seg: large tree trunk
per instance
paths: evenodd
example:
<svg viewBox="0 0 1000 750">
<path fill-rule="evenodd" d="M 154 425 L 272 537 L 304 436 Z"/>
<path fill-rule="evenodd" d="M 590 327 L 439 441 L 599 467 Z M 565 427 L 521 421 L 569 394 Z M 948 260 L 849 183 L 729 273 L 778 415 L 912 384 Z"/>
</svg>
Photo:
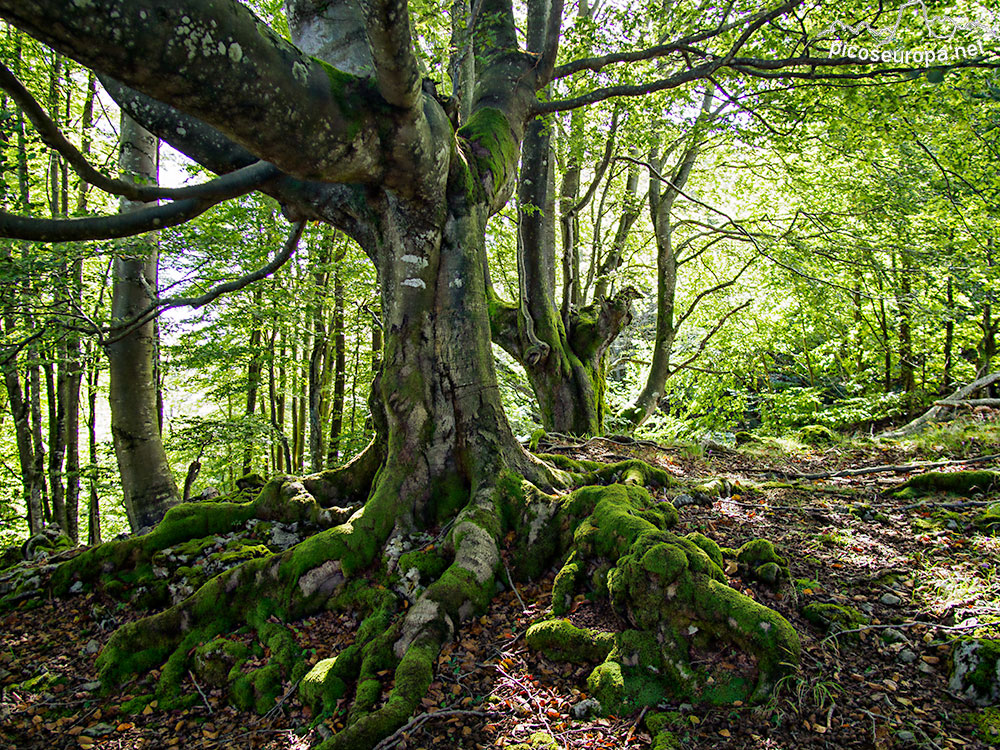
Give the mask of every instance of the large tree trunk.
<svg viewBox="0 0 1000 750">
<path fill-rule="evenodd" d="M 162 518 L 167 509 L 178 502 L 179 496 L 164 449 L 159 427 L 158 390 L 155 361 L 156 354 L 155 323 L 151 320 L 106 347 L 109 363 L 109 395 L 115 451 L 120 471 L 125 508 L 133 531 L 152 525 Z M 157 288 L 157 249 L 155 240 L 147 237 L 133 239 L 120 249 L 120 256 L 115 259 L 112 306 L 112 318 L 120 324 L 129 322 L 149 306 Z M 123 112 L 121 170 L 138 181 L 156 181 L 157 139 Z M 123 211 L 131 210 L 129 203 L 123 200 Z"/>
</svg>

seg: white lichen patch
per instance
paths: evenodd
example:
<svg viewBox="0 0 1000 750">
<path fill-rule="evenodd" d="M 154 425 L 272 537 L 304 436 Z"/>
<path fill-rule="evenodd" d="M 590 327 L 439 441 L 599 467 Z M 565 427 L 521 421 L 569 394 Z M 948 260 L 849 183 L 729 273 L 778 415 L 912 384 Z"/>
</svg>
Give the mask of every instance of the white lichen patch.
<svg viewBox="0 0 1000 750">
<path fill-rule="evenodd" d="M 304 596 L 308 597 L 317 592 L 328 595 L 345 581 L 340 561 L 336 560 L 330 560 L 304 574 L 299 580 L 299 586 Z"/>
<path fill-rule="evenodd" d="M 401 257 L 401 261 L 408 264 L 414 265 L 420 268 L 425 268 L 429 265 L 429 261 L 425 258 L 410 254 L 406 254 Z"/>
<path fill-rule="evenodd" d="M 463 285 L 463 280 L 459 277 L 457 277 L 448 283 L 450 288 L 461 288 Z"/>
<path fill-rule="evenodd" d="M 402 283 L 403 286 L 425 289 L 427 284 L 421 279 L 417 278 L 406 278 Z"/>
<path fill-rule="evenodd" d="M 300 61 L 295 61 L 292 67 L 292 73 L 294 78 L 303 85 L 305 85 L 308 79 L 308 67 Z"/>
<path fill-rule="evenodd" d="M 238 63 L 242 60 L 243 54 L 242 48 L 238 43 L 234 42 L 229 46 L 228 53 L 229 58 L 235 63 Z"/>
</svg>

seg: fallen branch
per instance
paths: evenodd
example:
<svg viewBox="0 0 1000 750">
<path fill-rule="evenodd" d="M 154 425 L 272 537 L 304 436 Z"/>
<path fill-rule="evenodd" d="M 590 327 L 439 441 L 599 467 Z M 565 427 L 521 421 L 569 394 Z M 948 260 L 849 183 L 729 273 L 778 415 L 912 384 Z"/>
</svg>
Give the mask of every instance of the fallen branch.
<svg viewBox="0 0 1000 750">
<path fill-rule="evenodd" d="M 935 405 L 922 415 L 897 430 L 884 432 L 879 437 L 887 439 L 896 439 L 920 432 L 929 422 L 942 420 L 946 412 L 954 408 L 953 406 Z M 946 401 L 964 401 L 973 393 L 1000 381 L 1000 373 L 992 373 L 976 380 L 969 384 L 955 391 Z"/>
<path fill-rule="evenodd" d="M 878 473 L 907 473 L 923 469 L 930 469 L 954 465 L 981 463 L 1000 459 L 1000 452 L 971 458 L 946 460 L 934 462 L 917 462 L 912 464 L 894 465 L 882 465 L 827 472 L 804 474 L 789 471 L 773 470 L 758 470 L 763 473 L 769 473 L 783 478 L 812 480 L 864 475 Z"/>
<path fill-rule="evenodd" d="M 946 399 L 935 401 L 934 404 L 937 405 L 952 407 L 967 407 L 971 408 L 981 406 L 996 408 L 1000 408 L 1000 399 L 992 398 L 981 398 L 979 399 L 966 399 L 962 400 Z"/>
<path fill-rule="evenodd" d="M 214 711 L 201 687 L 197 681 L 192 671 L 189 669 L 188 674 L 209 713 L 214 715 Z"/>
<path fill-rule="evenodd" d="M 964 631 L 977 629 L 987 627 L 990 623 L 984 624 L 964 625 L 948 626 L 931 623 L 914 621 L 894 624 L 873 624 L 852 629 L 845 630 L 841 630 L 824 638 L 820 643 L 826 643 L 827 641 L 834 640 L 844 635 L 859 633 L 871 630 L 897 628 L 906 628 L 920 626 L 950 631 Z"/>
<path fill-rule="evenodd" d="M 930 503 L 922 502 L 904 506 L 898 509 L 905 511 L 920 508 L 927 508 L 951 510 L 960 510 L 968 508 L 983 507 L 995 504 L 997 500 L 987 501 L 973 501 L 969 501 L 942 503 Z"/>
<path fill-rule="evenodd" d="M 465 716 L 486 717 L 494 714 L 482 711 L 455 709 L 432 712 L 427 712 L 414 717 L 403 726 L 374 746 L 373 750 L 389 750 L 407 732 L 415 730 L 422 724 L 430 719 L 445 718 L 456 716 Z"/>
</svg>

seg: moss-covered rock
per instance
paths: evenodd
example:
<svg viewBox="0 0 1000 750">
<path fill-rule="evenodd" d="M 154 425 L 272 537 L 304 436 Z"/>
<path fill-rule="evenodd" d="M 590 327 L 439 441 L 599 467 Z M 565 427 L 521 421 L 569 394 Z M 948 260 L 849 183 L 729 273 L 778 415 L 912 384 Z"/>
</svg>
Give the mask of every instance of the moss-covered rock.
<svg viewBox="0 0 1000 750">
<path fill-rule="evenodd" d="M 804 426 L 797 431 L 797 437 L 799 441 L 807 445 L 814 446 L 829 446 L 837 443 L 841 440 L 838 435 L 826 426 L 816 424 Z"/>
<path fill-rule="evenodd" d="M 831 635 L 835 635 L 870 624 L 871 620 L 853 607 L 829 603 L 812 602 L 802 607 L 802 614 L 805 619 L 820 628 L 822 632 Z M 858 638 L 858 633 L 850 633 L 847 637 Z"/>
<path fill-rule="evenodd" d="M 934 493 L 947 493 L 968 496 L 979 493 L 987 493 L 1000 489 L 1000 472 L 980 470 L 978 471 L 941 472 L 928 472 L 914 476 L 896 487 L 894 494 L 901 498 L 911 498 Z"/>
<path fill-rule="evenodd" d="M 614 633 L 578 628 L 565 619 L 552 619 L 534 623 L 526 632 L 526 641 L 529 647 L 541 652 L 550 659 L 578 663 L 598 663 L 603 661 L 615 646 Z"/>
<path fill-rule="evenodd" d="M 192 670 L 196 676 L 204 682 L 214 687 L 226 687 L 230 680 L 230 676 L 234 669 L 238 669 L 251 656 L 251 650 L 245 644 L 224 638 L 217 638 L 198 646 L 195 650 L 192 661 Z"/>
<path fill-rule="evenodd" d="M 330 714 L 335 707 L 337 701 L 346 693 L 346 686 L 343 680 L 338 675 L 336 665 L 337 657 L 318 661 L 303 678 L 299 686 L 299 693 L 301 701 L 310 708 L 315 716 Z"/>
<path fill-rule="evenodd" d="M 966 637 L 957 640 L 952 648 L 951 659 L 951 671 L 949 679 L 949 688 L 977 706 L 988 706 L 1000 703 L 1000 642 L 994 640 Z"/>
<path fill-rule="evenodd" d="M 673 711 L 669 712 L 653 712 L 646 715 L 645 720 L 646 726 L 653 738 L 652 750 L 679 750 L 683 747 L 683 743 L 673 731 L 684 726 L 684 717 L 678 712 Z"/>
<path fill-rule="evenodd" d="M 746 579 L 757 580 L 772 586 L 777 586 L 780 582 L 789 580 L 789 571 L 787 561 L 777 553 L 772 542 L 765 539 L 756 539 L 746 543 L 736 552 L 736 559 L 741 576 Z"/>
</svg>

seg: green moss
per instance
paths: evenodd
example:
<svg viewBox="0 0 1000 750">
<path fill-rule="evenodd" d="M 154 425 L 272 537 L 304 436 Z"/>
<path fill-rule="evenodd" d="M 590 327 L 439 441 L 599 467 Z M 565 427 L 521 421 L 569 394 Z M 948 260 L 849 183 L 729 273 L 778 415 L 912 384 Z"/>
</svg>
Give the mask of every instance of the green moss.
<svg viewBox="0 0 1000 750">
<path fill-rule="evenodd" d="M 221 562 L 227 565 L 236 564 L 245 560 L 269 556 L 272 554 L 269 548 L 265 545 L 248 542 L 242 544 L 236 545 L 229 549 L 214 556 Z"/>
<path fill-rule="evenodd" d="M 983 533 L 995 534 L 1000 527 L 1000 503 L 994 503 L 986 508 L 973 522 L 976 529 Z"/>
<path fill-rule="evenodd" d="M 480 178 L 484 178 L 487 172 L 492 176 L 494 189 L 499 188 L 512 176 L 517 165 L 518 149 L 509 121 L 501 110 L 485 106 L 475 112 L 457 134 L 470 144 Z"/>
<path fill-rule="evenodd" d="M 910 497 L 938 492 L 955 494 L 967 496 L 976 493 L 987 493 L 1000 488 L 1000 472 L 983 471 L 933 472 L 928 472 L 913 477 L 898 486 L 895 492 L 899 497 Z"/>
<path fill-rule="evenodd" d="M 312 62 L 319 64 L 323 67 L 329 81 L 330 91 L 348 124 L 346 134 L 347 140 L 352 140 L 356 137 L 362 126 L 362 118 L 360 114 L 363 110 L 363 103 L 357 92 L 357 85 L 359 81 L 357 77 L 339 70 L 317 58 L 312 58 Z"/>
<path fill-rule="evenodd" d="M 822 425 L 808 425 L 798 429 L 797 436 L 799 441 L 807 445 L 816 446 L 827 446 L 837 444 L 840 439 L 838 435 L 828 428 Z"/>
<path fill-rule="evenodd" d="M 537 452 L 540 441 L 545 438 L 547 433 L 542 427 L 532 432 L 529 441 L 529 450 L 533 452 Z"/>
<path fill-rule="evenodd" d="M 588 691 L 601 705 L 604 712 L 610 712 L 622 705 L 625 697 L 625 681 L 621 664 L 615 661 L 609 660 L 603 663 L 593 670 L 589 676 L 587 682 Z"/>
<path fill-rule="evenodd" d="M 569 609 L 578 583 L 585 570 L 580 564 L 576 551 L 573 551 L 554 579 L 552 591 L 552 605 L 553 613 L 557 615 L 565 614 Z"/>
<path fill-rule="evenodd" d="M 509 750 L 560 750 L 561 746 L 550 733 L 540 731 L 534 733 L 529 737 L 527 742 L 517 743 L 507 746 Z"/>
<path fill-rule="evenodd" d="M 346 693 L 346 686 L 343 680 L 337 676 L 337 671 L 334 667 L 337 659 L 336 657 L 318 661 L 303 678 L 299 685 L 299 692 L 300 698 L 304 704 L 309 706 L 315 716 L 327 715 L 333 711 L 337 702 Z"/>
<path fill-rule="evenodd" d="M 805 619 L 818 627 L 825 633 L 833 635 L 870 624 L 871 620 L 860 612 L 852 607 L 828 603 L 812 602 L 803 607 L 802 614 Z M 849 637 L 858 638 L 858 633 L 851 633 Z"/>
<path fill-rule="evenodd" d="M 233 669 L 238 667 L 250 657 L 251 651 L 244 643 L 223 638 L 216 638 L 200 645 L 194 651 L 192 663 L 192 670 L 197 677 L 213 687 L 222 687 L 228 684 L 230 675 Z"/>
<path fill-rule="evenodd" d="M 772 543 L 765 539 L 758 539 L 747 542 L 738 550 L 736 557 L 741 574 L 745 577 L 761 581 L 770 585 L 776 585 L 782 580 L 788 580 L 789 576 L 787 561 L 777 553 Z"/>
<path fill-rule="evenodd" d="M 124 714 L 139 714 L 155 699 L 155 695 L 151 694 L 143 694 L 122 703 L 119 707 L 119 711 Z"/>
<path fill-rule="evenodd" d="M 398 568 L 400 572 L 405 574 L 409 570 L 416 569 L 420 574 L 420 579 L 425 585 L 437 579 L 449 565 L 449 561 L 443 557 L 442 553 L 436 550 L 418 551 L 408 552 L 401 555 L 398 562 Z"/>
<path fill-rule="evenodd" d="M 536 623 L 529 627 L 526 634 L 526 641 L 529 647 L 541 652 L 549 659 L 578 663 L 596 663 L 605 660 L 614 646 L 614 635 L 610 633 L 578 628 L 565 619 L 554 619 Z"/>
<path fill-rule="evenodd" d="M 723 552 L 719 545 L 713 540 L 698 532 L 691 532 L 685 537 L 706 553 L 710 560 L 720 568 L 723 568 Z"/>
<path fill-rule="evenodd" d="M 993 747 L 1000 747 L 1000 707 L 987 707 L 978 711 L 958 714 L 958 721 L 972 726 L 975 738 Z"/>
<path fill-rule="evenodd" d="M 10 685 L 7 689 L 14 689 L 28 693 L 34 694 L 48 692 L 54 687 L 58 685 L 65 685 L 68 679 L 63 675 L 46 671 L 15 685 Z"/>
</svg>

